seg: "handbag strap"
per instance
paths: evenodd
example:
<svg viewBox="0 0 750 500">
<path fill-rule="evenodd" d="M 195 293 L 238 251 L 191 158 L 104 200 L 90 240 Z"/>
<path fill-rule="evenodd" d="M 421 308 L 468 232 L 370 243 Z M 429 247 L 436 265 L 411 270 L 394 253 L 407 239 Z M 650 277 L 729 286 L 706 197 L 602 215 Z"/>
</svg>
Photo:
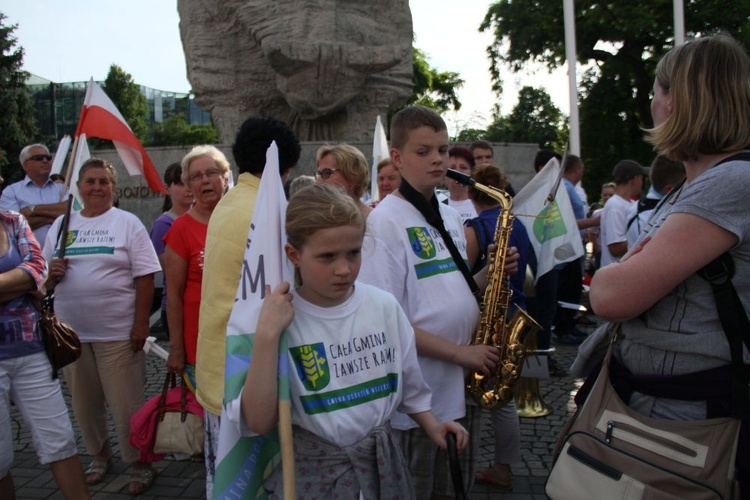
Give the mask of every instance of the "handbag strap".
<svg viewBox="0 0 750 500">
<path fill-rule="evenodd" d="M 166 408 L 167 394 L 170 388 L 174 388 L 176 384 L 175 374 L 171 372 L 166 374 L 165 380 L 158 404 L 158 420 L 163 421 Z"/>
<path fill-rule="evenodd" d="M 181 377 L 181 399 L 180 404 L 181 418 L 181 422 L 185 422 L 188 413 L 187 402 L 187 392 L 188 390 L 185 382 L 183 377 Z"/>
<path fill-rule="evenodd" d="M 439 209 L 439 202 L 435 196 L 428 200 L 408 183 L 404 178 L 401 183 L 398 189 L 400 194 L 411 204 L 416 208 L 429 224 L 436 228 L 441 235 L 443 240 L 458 268 L 464 277 L 473 295 L 481 307 L 482 299 L 480 290 L 470 271 L 466 262 L 463 258 L 445 227 Z"/>
<path fill-rule="evenodd" d="M 749 382 L 743 361 L 743 343 L 750 351 L 750 322 L 734 286 L 731 280 L 735 272 L 734 261 L 727 251 L 696 273 L 708 282 L 712 288 L 720 321 L 729 344 L 732 361 L 732 393 L 731 418 L 745 420 L 750 419 L 750 396 L 748 392 Z"/>
</svg>

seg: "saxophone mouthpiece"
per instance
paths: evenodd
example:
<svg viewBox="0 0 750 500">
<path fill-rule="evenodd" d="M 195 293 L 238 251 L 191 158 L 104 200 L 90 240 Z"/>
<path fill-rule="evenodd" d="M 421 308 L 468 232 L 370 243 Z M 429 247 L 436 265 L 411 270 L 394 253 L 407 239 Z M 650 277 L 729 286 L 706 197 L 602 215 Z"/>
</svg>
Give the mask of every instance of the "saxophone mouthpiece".
<svg viewBox="0 0 750 500">
<path fill-rule="evenodd" d="M 447 169 L 446 174 L 447 177 L 461 184 L 469 186 L 475 186 L 475 180 L 470 177 L 470 176 L 456 170 L 452 169 Z"/>
</svg>

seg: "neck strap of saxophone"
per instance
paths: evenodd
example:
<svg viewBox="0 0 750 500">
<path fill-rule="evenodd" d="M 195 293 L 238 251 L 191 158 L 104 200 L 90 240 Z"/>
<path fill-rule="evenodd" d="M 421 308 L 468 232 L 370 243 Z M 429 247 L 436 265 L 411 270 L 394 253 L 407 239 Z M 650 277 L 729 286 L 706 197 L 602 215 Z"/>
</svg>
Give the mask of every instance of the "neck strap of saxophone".
<svg viewBox="0 0 750 500">
<path fill-rule="evenodd" d="M 442 237 L 452 257 L 465 279 L 473 295 L 481 307 L 482 298 L 479 288 L 470 271 L 466 262 L 455 245 L 450 235 L 445 228 L 439 209 L 439 202 L 434 194 L 429 201 L 419 192 L 410 185 L 403 177 L 398 190 L 401 195 L 418 210 L 428 223 L 438 230 Z"/>
</svg>

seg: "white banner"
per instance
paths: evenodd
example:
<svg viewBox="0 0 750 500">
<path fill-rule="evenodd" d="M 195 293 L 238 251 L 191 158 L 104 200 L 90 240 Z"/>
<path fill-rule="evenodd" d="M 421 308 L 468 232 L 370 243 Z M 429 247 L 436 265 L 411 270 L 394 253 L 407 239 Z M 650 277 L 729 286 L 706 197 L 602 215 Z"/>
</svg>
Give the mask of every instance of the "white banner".
<svg viewBox="0 0 750 500">
<path fill-rule="evenodd" d="M 513 212 L 525 226 L 537 258 L 537 267 L 536 280 L 559 264 L 569 262 L 583 256 L 584 250 L 572 207 L 563 182 L 557 182 L 561 170 L 558 161 L 554 158 L 513 198 Z M 558 184 L 552 202 L 547 199 Z"/>
</svg>

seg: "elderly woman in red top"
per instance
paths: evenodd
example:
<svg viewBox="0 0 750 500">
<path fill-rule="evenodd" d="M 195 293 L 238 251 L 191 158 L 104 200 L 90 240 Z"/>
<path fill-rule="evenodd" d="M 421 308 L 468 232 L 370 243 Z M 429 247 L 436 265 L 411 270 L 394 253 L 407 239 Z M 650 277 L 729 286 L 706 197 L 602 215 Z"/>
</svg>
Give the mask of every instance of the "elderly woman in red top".
<svg viewBox="0 0 750 500">
<path fill-rule="evenodd" d="M 0 499 L 15 499 L 13 480 L 10 471 L 13 459 L 9 404 L 11 398 L 30 428 L 40 463 L 49 464 L 54 478 L 65 498 L 89 498 L 71 424 L 58 380 L 52 378 L 52 369 L 46 355 L 37 324 L 38 316 L 30 295 L 40 290 L 47 276 L 47 269 L 41 250 L 25 218 L 17 213 L 0 210 L 0 226 L 5 230 L 0 233 Z"/>
<path fill-rule="evenodd" d="M 187 212 L 177 218 L 164 238 L 166 287 L 169 291 L 167 298 L 167 316 L 170 333 L 170 349 L 167 367 L 170 372 L 183 373 L 191 389 L 195 388 L 195 372 L 204 253 L 209 219 L 214 209 L 221 199 L 228 185 L 229 163 L 223 154 L 212 145 L 195 146 L 182 160 L 182 177 L 184 185 L 191 191 L 195 203 Z M 207 433 L 205 452 L 207 472 L 207 490 L 211 490 L 212 485 L 215 444 L 208 439 L 211 433 Z"/>
<path fill-rule="evenodd" d="M 170 352 L 167 364 L 170 371 L 182 373 L 186 364 L 195 365 L 204 252 L 208 224 L 211 214 L 226 190 L 228 181 L 229 164 L 224 155 L 214 146 L 204 145 L 193 148 L 182 160 L 182 176 L 183 182 L 191 192 L 195 203 L 186 213 L 177 218 L 164 238 L 165 248 L 165 267 L 167 287 L 171 292 L 167 297 L 167 314 L 170 331 L 174 333 L 170 338 Z M 189 374 L 191 381 L 193 376 Z"/>
</svg>

